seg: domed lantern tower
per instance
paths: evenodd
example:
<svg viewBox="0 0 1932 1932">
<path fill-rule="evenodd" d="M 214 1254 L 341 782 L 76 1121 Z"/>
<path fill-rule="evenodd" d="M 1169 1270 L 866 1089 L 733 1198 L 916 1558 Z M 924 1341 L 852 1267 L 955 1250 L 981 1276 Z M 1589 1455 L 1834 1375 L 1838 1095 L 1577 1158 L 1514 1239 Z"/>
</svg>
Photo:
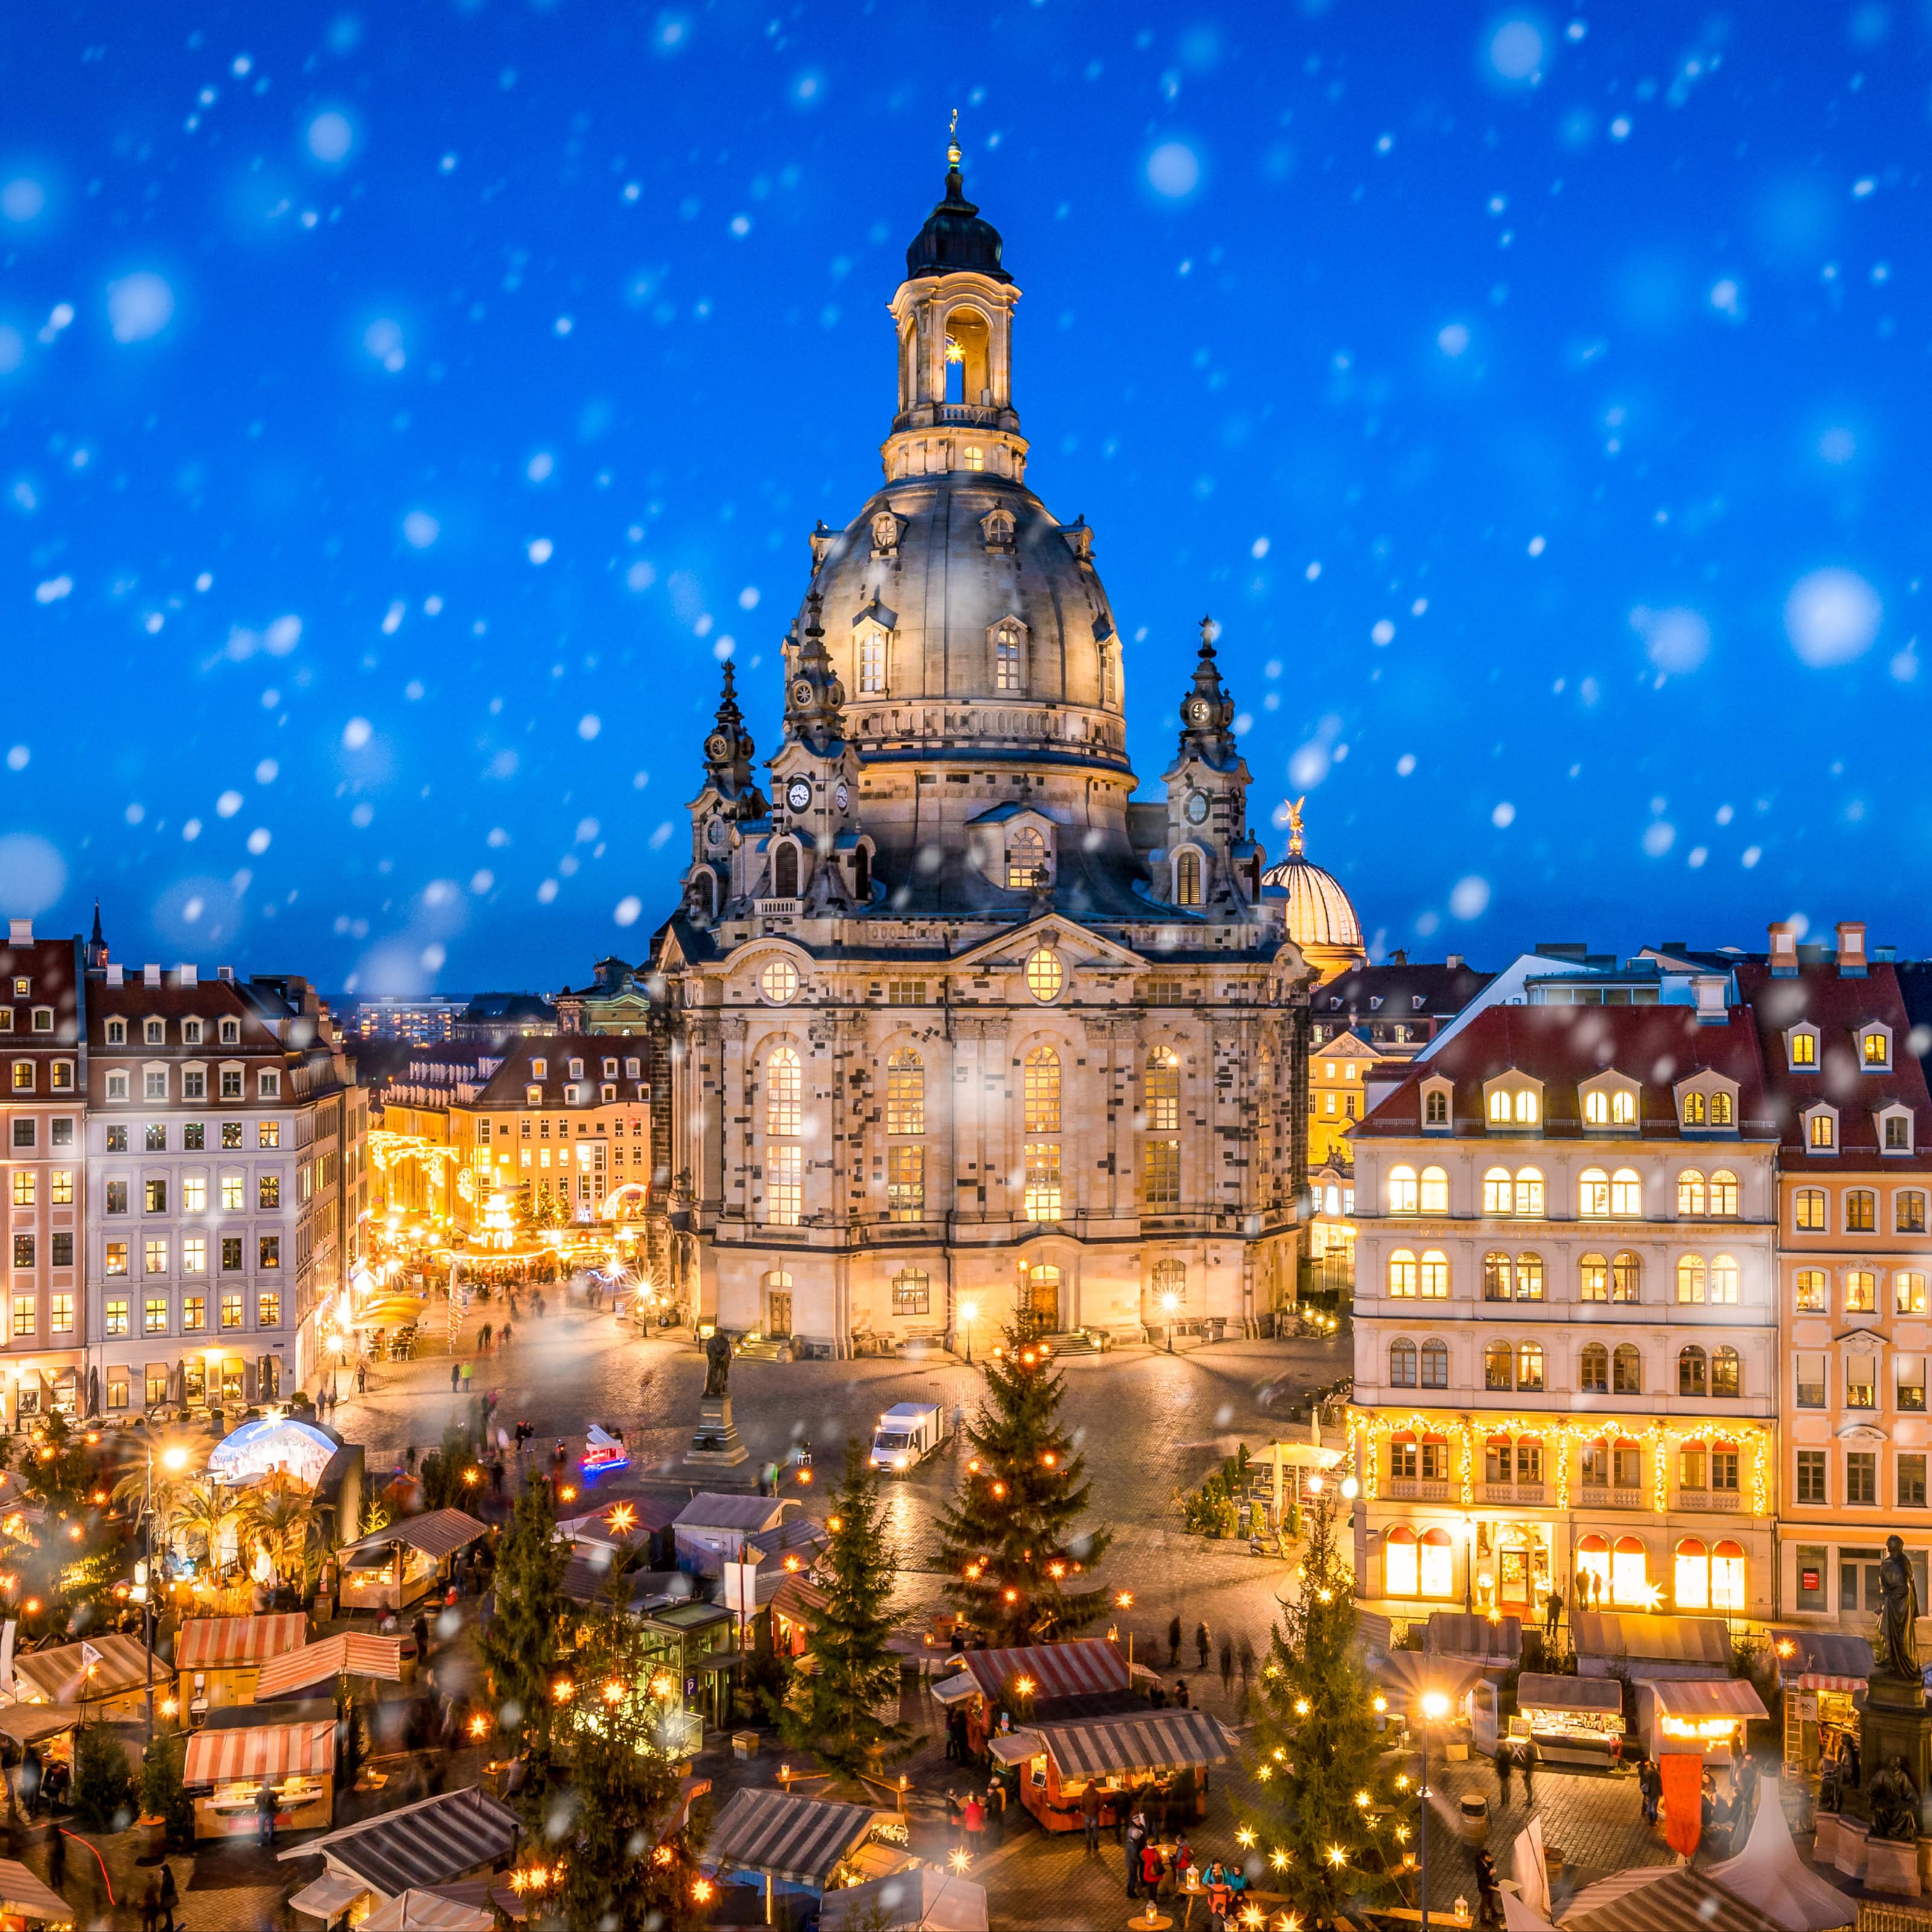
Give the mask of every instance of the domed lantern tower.
<svg viewBox="0 0 1932 1932">
<path fill-rule="evenodd" d="M 906 277 L 891 298 L 898 392 L 878 488 L 843 527 L 812 531 L 810 580 L 782 644 L 782 734 L 760 790 L 730 682 L 704 754 L 682 908 L 655 934 L 650 968 L 665 979 L 673 1085 L 664 1236 L 679 1294 L 703 1318 L 836 1354 L 919 1335 L 962 1342 L 970 1329 L 1134 1336 L 1168 1316 L 1220 1332 L 1257 1330 L 1295 1293 L 1310 971 L 1263 887 L 1230 700 L 1204 635 L 1164 798 L 1138 801 L 1126 752 L 1122 644 L 1084 518 L 1064 524 L 1031 490 L 1014 391 L 1016 285 L 998 233 L 967 198 L 956 144 L 941 198 L 908 249 Z"/>
</svg>

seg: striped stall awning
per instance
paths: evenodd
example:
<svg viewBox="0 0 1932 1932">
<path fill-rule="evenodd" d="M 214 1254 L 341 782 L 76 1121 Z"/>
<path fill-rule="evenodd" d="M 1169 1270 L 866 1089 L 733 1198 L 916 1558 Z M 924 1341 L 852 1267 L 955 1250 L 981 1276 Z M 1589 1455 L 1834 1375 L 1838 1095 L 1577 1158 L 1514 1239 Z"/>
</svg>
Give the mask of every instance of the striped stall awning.
<svg viewBox="0 0 1932 1932">
<path fill-rule="evenodd" d="M 256 1703 L 266 1703 L 346 1675 L 399 1682 L 401 1676 L 401 1639 L 352 1631 L 334 1636 L 290 1652 L 264 1664 L 257 1678 L 255 1695 Z"/>
<path fill-rule="evenodd" d="M 744 1790 L 735 1793 L 714 1820 L 701 1855 L 704 1862 L 718 1868 L 756 1871 L 786 1882 L 823 1888 L 840 1865 L 870 1833 L 876 1814 L 868 1806 L 806 1798 L 769 1790 Z"/>
<path fill-rule="evenodd" d="M 1597 1905 L 1591 1898 L 1595 1886 L 1579 1893 L 1562 1920 L 1565 1932 L 1660 1932 L 1660 1928 L 1700 1928 L 1700 1932 L 1781 1932 L 1780 1922 L 1767 1917 L 1750 1904 L 1688 1866 L 1665 1868 L 1659 1876 Z M 1856 1910 L 1847 1912 L 1848 1924 Z"/>
<path fill-rule="evenodd" d="M 292 1774 L 324 1774 L 333 1772 L 335 1760 L 335 1724 L 332 1720 L 317 1722 L 196 1731 L 188 1740 L 182 1777 L 184 1784 L 191 1786 L 279 1779 Z"/>
<path fill-rule="evenodd" d="M 1204 1711 L 1149 1708 L 1146 1715 L 1124 1714 L 1072 1721 L 1048 1722 L 1034 1726 L 1063 1776 L 1093 1777 L 1119 1772 L 1165 1770 L 1222 1762 L 1234 1754 L 1236 1741 L 1224 1724 Z"/>
<path fill-rule="evenodd" d="M 515 1813 L 477 1786 L 418 1802 L 323 1835 L 278 1855 L 281 1860 L 323 1856 L 331 1865 L 363 1880 L 370 1889 L 392 1897 L 408 1889 L 446 1884 L 508 1856 L 516 1844 L 519 1827 Z"/>
<path fill-rule="evenodd" d="M 152 1658 L 136 1637 L 119 1633 L 104 1633 L 88 1640 L 19 1654 L 14 1659 L 17 1694 L 22 1701 L 82 1703 L 129 1694 L 151 1682 L 165 1686 L 172 1675 L 171 1666 L 160 1658 Z"/>
<path fill-rule="evenodd" d="M 992 1700 L 1002 1697 L 1010 1684 L 1022 1677 L 1031 1680 L 1038 1700 L 1126 1691 L 1130 1687 L 1127 1664 L 1116 1646 L 1102 1640 L 1088 1639 L 1044 1646 L 969 1651 L 964 1654 L 964 1664 L 982 1692 Z"/>
<path fill-rule="evenodd" d="M 1635 1680 L 1651 1689 L 1659 1712 L 1681 1718 L 1732 1717 L 1761 1719 L 1769 1714 L 1754 1687 L 1745 1679 L 1658 1679 L 1638 1676 Z"/>
<path fill-rule="evenodd" d="M 258 1665 L 302 1646 L 306 1641 L 308 1619 L 302 1612 L 189 1619 L 182 1624 L 176 1643 L 174 1666 L 181 1671 Z"/>
<path fill-rule="evenodd" d="M 1855 1692 L 1865 1688 L 1874 1667 L 1873 1649 L 1867 1638 L 1849 1634 L 1798 1628 L 1775 1628 L 1770 1632 L 1772 1650 L 1778 1664 L 1780 1683 L 1785 1688 Z"/>
</svg>

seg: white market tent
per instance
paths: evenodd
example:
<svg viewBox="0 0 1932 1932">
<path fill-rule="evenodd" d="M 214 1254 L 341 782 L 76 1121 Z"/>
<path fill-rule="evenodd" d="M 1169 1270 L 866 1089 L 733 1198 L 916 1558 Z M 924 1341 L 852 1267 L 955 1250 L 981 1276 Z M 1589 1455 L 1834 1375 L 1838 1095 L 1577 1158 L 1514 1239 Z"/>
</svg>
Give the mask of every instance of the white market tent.
<svg viewBox="0 0 1932 1932">
<path fill-rule="evenodd" d="M 865 1915 L 874 1909 L 881 1915 L 876 1922 L 901 1932 L 987 1932 L 989 1923 L 986 1891 L 982 1886 L 948 1872 L 922 1865 L 880 1880 L 824 1894 L 820 1915 L 820 1932 L 840 1932 L 856 1922 L 874 1923 Z"/>
<path fill-rule="evenodd" d="M 1706 1868 L 1709 1878 L 1791 1932 L 1835 1932 L 1856 1922 L 1858 1903 L 1816 1875 L 1796 1851 L 1784 1812 L 1774 1790 L 1761 1792 L 1750 1832 L 1741 1852 Z"/>
<path fill-rule="evenodd" d="M 282 1470 L 305 1488 L 314 1489 L 338 1448 L 336 1442 L 321 1429 L 290 1418 L 265 1418 L 242 1425 L 227 1436 L 210 1454 L 206 1468 L 212 1478 L 232 1484 L 250 1483 Z"/>
</svg>

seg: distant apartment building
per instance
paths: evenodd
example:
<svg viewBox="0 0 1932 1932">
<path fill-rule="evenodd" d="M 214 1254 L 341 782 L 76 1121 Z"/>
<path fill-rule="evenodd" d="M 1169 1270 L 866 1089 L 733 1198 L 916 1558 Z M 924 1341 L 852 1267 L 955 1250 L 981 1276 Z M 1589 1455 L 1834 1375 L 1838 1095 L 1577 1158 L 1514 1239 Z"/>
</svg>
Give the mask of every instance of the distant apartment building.
<svg viewBox="0 0 1932 1932">
<path fill-rule="evenodd" d="M 109 1414 L 165 1402 L 235 1405 L 283 1397 L 314 1374 L 321 1318 L 358 1258 L 366 1189 L 362 1158 L 366 1117 L 350 1064 L 333 1043 L 327 1010 L 304 980 L 288 975 L 238 981 L 227 968 L 206 980 L 192 966 L 125 968 L 103 958 L 87 975 L 85 1254 L 88 1370 L 101 1383 L 101 1408 Z"/>
<path fill-rule="evenodd" d="M 434 1044 L 452 1040 L 456 1024 L 469 1004 L 464 998 L 452 996 L 426 995 L 416 998 L 384 995 L 358 1000 L 348 1005 L 344 1010 L 345 1031 L 350 1039 L 389 1040 L 418 1044 Z"/>
<path fill-rule="evenodd" d="M 36 938 L 31 919 L 14 919 L 0 959 L 0 1066 L 6 1069 L 0 1099 L 0 1195 L 8 1216 L 6 1297 L 0 1343 L 0 1426 L 14 1430 L 56 1408 L 76 1417 L 86 1406 L 84 1280 L 78 1241 L 88 1196 L 82 1144 L 86 1055 L 82 1026 L 84 952 L 80 940 Z"/>
</svg>

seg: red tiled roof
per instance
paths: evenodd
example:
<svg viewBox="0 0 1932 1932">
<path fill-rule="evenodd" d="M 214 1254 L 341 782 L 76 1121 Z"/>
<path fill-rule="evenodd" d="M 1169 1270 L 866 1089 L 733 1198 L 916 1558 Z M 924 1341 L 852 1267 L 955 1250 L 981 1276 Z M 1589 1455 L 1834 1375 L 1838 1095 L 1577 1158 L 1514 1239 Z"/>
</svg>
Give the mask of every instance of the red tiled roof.
<svg viewBox="0 0 1932 1932">
<path fill-rule="evenodd" d="M 1672 1140 L 1680 1136 L 1673 1085 L 1702 1071 L 1712 1070 L 1736 1084 L 1738 1124 L 1743 1136 L 1772 1132 L 1757 1033 L 1747 1012 L 1732 1008 L 1722 1023 L 1702 1023 L 1689 1006 L 1660 1005 L 1637 1007 L 1558 1005 L 1492 1007 L 1480 1014 L 1428 1059 L 1412 1064 L 1396 1088 L 1354 1130 L 1354 1139 L 1414 1136 L 1420 1132 L 1420 1084 L 1434 1076 L 1454 1082 L 1454 1136 L 1484 1138 L 1483 1083 L 1515 1070 L 1544 1084 L 1544 1138 L 1585 1139 L 1578 1090 L 1582 1083 L 1612 1070 L 1637 1082 L 1640 1088 L 1639 1138 Z"/>
<path fill-rule="evenodd" d="M 1823 1172 L 1902 1168 L 1923 1172 L 1932 1166 L 1932 1100 L 1923 1066 L 1907 1044 L 1912 1026 L 1894 967 L 1874 963 L 1864 976 L 1844 976 L 1833 964 L 1806 964 L 1792 976 L 1773 976 L 1767 963 L 1751 962 L 1736 968 L 1741 994 L 1749 1001 L 1760 1038 L 1772 1115 L 1780 1128 L 1781 1167 Z M 1914 1154 L 1886 1156 L 1880 1151 L 1876 1111 L 1897 1102 L 1912 1109 Z M 1838 1151 L 1813 1155 L 1804 1130 L 1803 1112 L 1822 1099 L 1838 1108 Z M 1815 1071 L 1796 1072 L 1790 1067 L 1786 1030 L 1804 1021 L 1819 1029 L 1819 1065 Z M 1890 1029 L 1892 1066 L 1884 1072 L 1866 1070 L 1858 1044 L 1860 1030 L 1875 1021 Z"/>
</svg>

